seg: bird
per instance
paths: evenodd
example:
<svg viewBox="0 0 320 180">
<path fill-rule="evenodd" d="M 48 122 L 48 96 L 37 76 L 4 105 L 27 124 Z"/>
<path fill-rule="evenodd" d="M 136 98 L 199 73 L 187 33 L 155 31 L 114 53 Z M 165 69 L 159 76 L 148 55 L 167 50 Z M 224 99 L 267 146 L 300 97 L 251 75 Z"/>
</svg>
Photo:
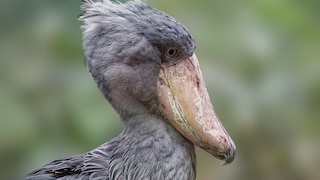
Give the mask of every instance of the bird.
<svg viewBox="0 0 320 180">
<path fill-rule="evenodd" d="M 26 175 L 25 180 L 140 180 L 144 179 L 159 180 L 173 179 L 180 180 L 196 180 L 196 161 L 195 146 L 198 146 L 226 164 L 230 163 L 235 159 L 236 147 L 232 139 L 223 126 L 212 106 L 201 72 L 198 59 L 195 54 L 195 41 L 187 28 L 175 19 L 162 11 L 156 9 L 143 0 L 132 0 L 125 2 L 115 2 L 107 0 L 98 1 L 84 0 L 81 5 L 83 13 L 78 19 L 84 23 L 81 27 L 83 34 L 82 41 L 87 67 L 93 79 L 104 96 L 119 115 L 123 128 L 121 133 L 109 141 L 83 154 L 70 157 L 60 158 L 42 166 Z"/>
</svg>

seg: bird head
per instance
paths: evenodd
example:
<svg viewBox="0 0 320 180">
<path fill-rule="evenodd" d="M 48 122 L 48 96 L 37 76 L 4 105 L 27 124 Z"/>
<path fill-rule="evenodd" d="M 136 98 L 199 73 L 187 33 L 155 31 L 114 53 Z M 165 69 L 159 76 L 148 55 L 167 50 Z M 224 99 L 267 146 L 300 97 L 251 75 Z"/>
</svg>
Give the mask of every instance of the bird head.
<svg viewBox="0 0 320 180">
<path fill-rule="evenodd" d="M 107 1 L 97 2 L 88 0 L 83 3 L 82 8 L 85 13 L 79 18 L 84 21 L 83 30 L 83 44 L 89 70 L 104 95 L 119 113 L 122 119 L 133 114 L 146 113 L 157 113 L 170 123 L 180 133 L 190 141 L 219 159 L 224 160 L 226 164 L 233 161 L 235 154 L 235 145 L 220 121 L 213 108 L 203 79 L 197 58 L 195 54 L 195 43 L 187 28 L 172 17 L 161 11 L 155 9 L 143 1 L 137 0 L 124 3 Z"/>
</svg>

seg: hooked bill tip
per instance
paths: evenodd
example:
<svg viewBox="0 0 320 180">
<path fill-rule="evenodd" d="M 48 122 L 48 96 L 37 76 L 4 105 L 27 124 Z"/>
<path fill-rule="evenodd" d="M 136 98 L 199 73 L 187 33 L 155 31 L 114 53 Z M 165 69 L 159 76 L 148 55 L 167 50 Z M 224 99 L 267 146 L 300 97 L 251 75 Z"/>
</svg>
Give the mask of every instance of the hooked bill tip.
<svg viewBox="0 0 320 180">
<path fill-rule="evenodd" d="M 232 143 L 228 152 L 227 152 L 225 160 L 221 165 L 226 165 L 231 163 L 231 161 L 232 163 L 234 159 L 236 154 L 236 148 L 235 144 L 231 141 Z"/>
</svg>

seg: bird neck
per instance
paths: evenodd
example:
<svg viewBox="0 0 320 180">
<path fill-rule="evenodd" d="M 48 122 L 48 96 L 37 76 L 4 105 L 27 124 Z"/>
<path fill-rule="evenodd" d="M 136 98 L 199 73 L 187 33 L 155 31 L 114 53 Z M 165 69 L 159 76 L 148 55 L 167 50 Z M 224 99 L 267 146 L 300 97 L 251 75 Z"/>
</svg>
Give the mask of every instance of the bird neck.
<svg viewBox="0 0 320 180">
<path fill-rule="evenodd" d="M 114 163 L 119 163 L 123 165 L 122 173 L 126 176 L 146 177 L 152 179 L 174 179 L 178 177 L 182 179 L 195 179 L 195 161 L 196 161 L 194 145 L 186 139 L 179 133 L 166 121 L 161 116 L 150 114 L 140 114 L 132 116 L 124 121 L 124 128 L 122 133 L 116 138 L 118 143 L 116 148 L 117 148 L 118 153 L 123 154 L 117 158 Z M 138 174 L 141 176 L 136 176 Z"/>
</svg>

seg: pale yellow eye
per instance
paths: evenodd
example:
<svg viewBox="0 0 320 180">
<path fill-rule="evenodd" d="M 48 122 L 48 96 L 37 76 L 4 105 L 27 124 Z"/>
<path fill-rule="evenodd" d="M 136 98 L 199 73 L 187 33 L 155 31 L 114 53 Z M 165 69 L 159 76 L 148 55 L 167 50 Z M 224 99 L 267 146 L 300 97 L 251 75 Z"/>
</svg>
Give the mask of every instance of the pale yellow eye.
<svg viewBox="0 0 320 180">
<path fill-rule="evenodd" d="M 176 56 L 178 51 L 177 50 L 176 48 L 169 48 L 166 52 L 166 56 L 171 58 Z"/>
</svg>

